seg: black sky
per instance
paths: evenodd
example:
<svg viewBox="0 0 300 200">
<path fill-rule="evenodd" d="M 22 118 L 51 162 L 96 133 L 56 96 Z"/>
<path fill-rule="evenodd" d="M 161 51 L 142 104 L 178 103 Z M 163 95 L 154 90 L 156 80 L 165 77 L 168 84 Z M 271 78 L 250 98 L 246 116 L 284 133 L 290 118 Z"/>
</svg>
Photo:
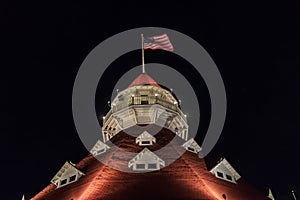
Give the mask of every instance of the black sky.
<svg viewBox="0 0 300 200">
<path fill-rule="evenodd" d="M 89 52 L 103 40 L 117 33 L 132 28 L 147 26 L 154 26 L 170 28 L 181 32 L 195 39 L 206 49 L 217 65 L 222 75 L 226 89 L 228 101 L 228 112 L 223 134 L 210 156 L 225 156 L 246 180 L 260 189 L 272 188 L 275 196 L 281 199 L 291 199 L 290 190 L 294 189 L 300 198 L 300 160 L 298 155 L 300 142 L 300 96 L 299 89 L 300 83 L 299 34 L 300 20 L 299 3 L 253 2 L 215 2 L 195 4 L 186 3 L 172 4 L 152 2 L 143 3 L 77 3 L 69 1 L 48 4 L 44 2 L 30 3 L 26 1 L 17 3 L 9 1 L 0 3 L 1 49 L 1 81 L 2 90 L 1 101 L 1 146 L 2 154 L 1 169 L 6 187 L 0 199 L 21 199 L 22 192 L 33 195 L 46 186 L 57 171 L 66 160 L 77 162 L 87 154 L 76 132 L 73 122 L 71 105 L 72 89 L 76 74 L 82 62 Z M 114 84 L 112 77 L 121 76 L 127 69 L 138 64 L 137 54 L 133 53 L 119 58 L 106 74 L 108 78 L 101 81 L 98 88 L 104 88 L 108 95 Z M 190 78 L 191 84 L 199 79 L 188 71 L 188 67 L 180 70 L 178 62 L 167 60 L 156 51 L 148 55 L 148 61 L 155 61 L 172 65 Z M 199 95 L 203 97 L 201 108 L 209 117 L 209 111 L 206 107 L 208 101 L 205 92 Z M 96 98 L 99 102 L 98 113 L 105 112 L 107 107 L 101 105 L 110 97 Z M 207 119 L 203 119 L 203 124 L 207 123 Z"/>
</svg>

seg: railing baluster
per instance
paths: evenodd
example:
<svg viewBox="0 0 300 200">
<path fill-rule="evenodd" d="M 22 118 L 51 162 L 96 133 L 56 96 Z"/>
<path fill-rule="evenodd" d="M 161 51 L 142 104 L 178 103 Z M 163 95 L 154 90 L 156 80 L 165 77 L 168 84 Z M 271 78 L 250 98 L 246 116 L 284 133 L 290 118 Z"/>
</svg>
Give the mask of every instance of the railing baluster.
<svg viewBox="0 0 300 200">
<path fill-rule="evenodd" d="M 136 105 L 142 105 L 142 101 L 148 102 L 148 105 L 151 105 L 158 104 L 174 111 L 178 112 L 183 119 L 185 119 L 183 112 L 179 108 L 179 107 L 170 102 L 166 101 L 162 99 L 157 96 L 133 96 L 127 101 L 129 102 L 119 103 L 118 105 L 112 106 L 112 108 L 107 114 L 104 122 L 106 122 L 113 113 L 123 109 L 129 106 Z"/>
</svg>

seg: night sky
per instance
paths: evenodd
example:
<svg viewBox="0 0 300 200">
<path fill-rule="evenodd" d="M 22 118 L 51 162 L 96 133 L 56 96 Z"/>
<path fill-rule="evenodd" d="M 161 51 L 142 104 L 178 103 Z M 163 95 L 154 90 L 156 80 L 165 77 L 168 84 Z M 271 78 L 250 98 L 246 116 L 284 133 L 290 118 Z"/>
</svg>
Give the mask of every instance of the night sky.
<svg viewBox="0 0 300 200">
<path fill-rule="evenodd" d="M 223 78 L 226 89 L 228 108 L 226 122 L 220 139 L 209 157 L 218 157 L 225 156 L 245 180 L 264 192 L 270 186 L 276 199 L 292 199 L 291 192 L 293 188 L 300 199 L 300 159 L 298 154 L 300 143 L 300 95 L 299 91 L 300 81 L 299 36 L 300 18 L 300 3 L 253 2 L 228 1 L 193 4 L 172 4 L 152 2 L 138 3 L 88 3 L 82 4 L 69 1 L 48 4 L 42 1 L 33 3 L 25 2 L 2 2 L 0 7 L 1 43 L 1 93 L 1 159 L 2 183 L 6 184 L 2 190 L 1 199 L 20 199 L 23 193 L 33 196 L 47 185 L 66 160 L 77 162 L 88 153 L 78 137 L 73 121 L 72 110 L 72 90 L 77 71 L 85 58 L 92 49 L 108 37 L 131 28 L 150 26 L 164 27 L 179 31 L 193 38 L 204 47 L 216 63 Z M 146 62 L 159 62 L 170 66 L 184 74 L 198 93 L 200 107 L 204 114 L 196 140 L 201 141 L 210 117 L 209 97 L 200 75 L 195 74 L 190 66 L 184 61 L 168 52 L 157 51 L 148 53 Z M 98 89 L 104 91 L 102 97 L 96 96 L 96 108 L 99 116 L 108 111 L 107 101 L 117 78 L 140 62 L 140 52 L 133 52 L 122 56 L 113 63 L 100 81 Z"/>
</svg>

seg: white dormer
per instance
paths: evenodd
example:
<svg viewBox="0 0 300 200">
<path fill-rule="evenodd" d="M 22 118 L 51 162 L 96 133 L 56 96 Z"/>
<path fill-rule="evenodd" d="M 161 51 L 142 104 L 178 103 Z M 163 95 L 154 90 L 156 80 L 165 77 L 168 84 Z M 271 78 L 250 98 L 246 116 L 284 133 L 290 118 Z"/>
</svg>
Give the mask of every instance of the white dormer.
<svg viewBox="0 0 300 200">
<path fill-rule="evenodd" d="M 136 143 L 140 144 L 139 145 L 139 146 L 143 146 L 154 145 L 152 144 L 156 142 L 156 138 L 146 131 L 143 132 L 143 133 L 139 135 L 136 139 Z"/>
<path fill-rule="evenodd" d="M 74 166 L 76 165 L 70 162 L 66 162 L 63 166 L 53 178 L 51 181 L 51 182 L 57 186 L 57 188 L 64 186 L 77 181 L 84 173 L 83 173 Z"/>
<path fill-rule="evenodd" d="M 236 172 L 236 171 L 229 163 L 225 158 L 222 158 L 215 167 L 214 167 L 209 171 L 212 173 L 218 178 L 234 183 L 242 177 Z"/>
<path fill-rule="evenodd" d="M 136 171 L 150 171 L 159 170 L 160 168 L 165 166 L 165 162 L 155 154 L 148 149 L 149 148 L 144 148 L 140 153 L 136 155 L 133 159 L 129 161 L 128 166 L 129 168 L 133 167 L 133 170 Z"/>
<path fill-rule="evenodd" d="M 196 154 L 200 152 L 202 148 L 201 148 L 193 138 L 192 138 L 186 142 L 182 145 L 185 149 L 191 152 L 196 153 Z"/>
<path fill-rule="evenodd" d="M 96 156 L 101 154 L 107 151 L 107 149 L 111 148 L 100 140 L 98 140 L 94 146 L 90 151 L 91 154 L 93 154 L 93 156 Z"/>
</svg>

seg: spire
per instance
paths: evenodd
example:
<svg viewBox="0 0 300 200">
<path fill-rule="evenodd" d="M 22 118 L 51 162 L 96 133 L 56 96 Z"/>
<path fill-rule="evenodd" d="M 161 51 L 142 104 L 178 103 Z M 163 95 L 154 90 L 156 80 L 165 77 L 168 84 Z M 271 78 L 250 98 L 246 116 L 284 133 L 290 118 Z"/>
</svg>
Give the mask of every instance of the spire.
<svg viewBox="0 0 300 200">
<path fill-rule="evenodd" d="M 292 190 L 292 193 L 294 200 L 297 200 L 294 190 Z"/>
<path fill-rule="evenodd" d="M 147 74 L 145 73 L 143 73 L 139 75 L 128 87 L 129 88 L 134 86 L 143 85 L 150 85 L 158 87 L 160 87 L 158 83 L 152 78 Z"/>
<path fill-rule="evenodd" d="M 141 34 L 142 46 L 142 73 L 145 73 L 145 69 L 144 56 L 144 38 L 143 34 Z"/>
<path fill-rule="evenodd" d="M 268 192 L 268 196 L 266 196 L 272 200 L 276 200 L 275 199 L 272 193 L 271 188 L 269 188 Z"/>
</svg>

